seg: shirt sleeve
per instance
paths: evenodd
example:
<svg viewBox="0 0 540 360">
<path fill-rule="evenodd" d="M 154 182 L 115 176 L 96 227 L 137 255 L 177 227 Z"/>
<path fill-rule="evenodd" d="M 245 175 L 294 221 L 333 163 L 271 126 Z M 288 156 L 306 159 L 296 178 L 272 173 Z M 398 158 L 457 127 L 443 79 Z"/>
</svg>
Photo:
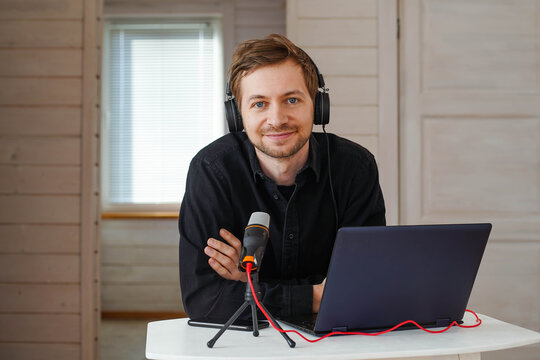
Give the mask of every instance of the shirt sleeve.
<svg viewBox="0 0 540 360">
<path fill-rule="evenodd" d="M 190 318 L 200 320 L 224 322 L 243 304 L 247 284 L 242 282 L 224 279 L 213 270 L 208 263 L 208 256 L 203 252 L 209 237 L 220 239 L 218 232 L 221 227 L 230 230 L 234 229 L 235 217 L 230 194 L 230 183 L 214 165 L 203 160 L 195 158 L 191 163 L 187 178 L 186 189 L 179 216 L 180 241 L 179 246 L 179 262 L 180 282 L 184 309 Z M 263 302 L 275 316 L 283 315 L 312 313 L 312 287 L 310 279 L 297 279 L 285 282 L 279 280 L 260 283 Z M 234 233 L 241 240 L 242 234 Z M 248 307 L 244 317 L 250 314 Z"/>
<path fill-rule="evenodd" d="M 343 214 L 343 221 L 341 221 L 340 227 L 347 226 L 382 226 L 386 225 L 385 212 L 385 205 L 383 196 L 379 181 L 379 175 L 377 165 L 374 157 L 370 155 L 367 161 L 359 165 L 355 172 L 350 185 L 350 190 L 348 196 L 346 197 L 347 205 Z"/>
</svg>

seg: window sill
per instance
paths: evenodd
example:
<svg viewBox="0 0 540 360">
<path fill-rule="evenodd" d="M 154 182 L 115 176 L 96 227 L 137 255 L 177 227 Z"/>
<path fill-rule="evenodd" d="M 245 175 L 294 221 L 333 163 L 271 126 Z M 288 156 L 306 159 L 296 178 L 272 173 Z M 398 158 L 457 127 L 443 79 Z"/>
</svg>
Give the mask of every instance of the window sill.
<svg viewBox="0 0 540 360">
<path fill-rule="evenodd" d="M 101 219 L 111 220 L 112 219 L 178 219 L 178 212 L 166 211 L 160 212 L 103 212 L 101 215 Z"/>
</svg>

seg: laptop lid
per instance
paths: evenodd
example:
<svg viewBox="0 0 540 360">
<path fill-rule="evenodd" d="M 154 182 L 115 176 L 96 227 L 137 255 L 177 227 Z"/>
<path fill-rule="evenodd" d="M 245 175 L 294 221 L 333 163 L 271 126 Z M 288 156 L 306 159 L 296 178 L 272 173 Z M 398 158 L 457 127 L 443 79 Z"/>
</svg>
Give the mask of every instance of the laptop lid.
<svg viewBox="0 0 540 360">
<path fill-rule="evenodd" d="M 339 229 L 336 239 L 330 264 L 325 288 L 314 330 L 317 335 L 333 331 L 371 331 L 389 328 L 407 320 L 413 320 L 426 326 L 447 326 L 452 321 L 460 321 L 463 317 L 491 229 L 491 224 L 451 224 L 443 225 L 386 226 L 376 227 L 352 227 Z"/>
</svg>

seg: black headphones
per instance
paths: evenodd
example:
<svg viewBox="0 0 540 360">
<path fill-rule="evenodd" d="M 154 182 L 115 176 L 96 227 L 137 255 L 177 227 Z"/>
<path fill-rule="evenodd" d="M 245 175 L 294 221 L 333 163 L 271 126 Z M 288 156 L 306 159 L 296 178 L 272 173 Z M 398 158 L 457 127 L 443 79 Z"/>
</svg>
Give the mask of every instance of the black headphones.
<svg viewBox="0 0 540 360">
<path fill-rule="evenodd" d="M 316 71 L 318 80 L 318 91 L 315 98 L 314 105 L 314 125 L 326 125 L 329 123 L 330 111 L 330 103 L 328 90 L 325 86 L 324 79 L 320 73 L 315 63 L 310 59 Z M 225 106 L 226 118 L 230 132 L 241 132 L 243 129 L 242 117 L 238 107 L 237 102 L 230 89 L 230 78 L 227 82 Z"/>
</svg>

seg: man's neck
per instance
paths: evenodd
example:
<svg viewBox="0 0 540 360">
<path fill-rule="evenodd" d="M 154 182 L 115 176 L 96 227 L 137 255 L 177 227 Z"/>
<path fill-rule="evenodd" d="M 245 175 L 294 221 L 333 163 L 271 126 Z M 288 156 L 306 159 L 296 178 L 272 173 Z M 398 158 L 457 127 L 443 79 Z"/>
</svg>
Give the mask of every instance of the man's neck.
<svg viewBox="0 0 540 360">
<path fill-rule="evenodd" d="M 274 158 L 267 155 L 255 148 L 255 151 L 263 172 L 267 176 L 271 179 L 278 185 L 284 185 L 286 186 L 293 185 L 297 174 L 307 161 L 309 153 L 309 140 L 297 153 L 290 157 L 286 158 Z"/>
</svg>

